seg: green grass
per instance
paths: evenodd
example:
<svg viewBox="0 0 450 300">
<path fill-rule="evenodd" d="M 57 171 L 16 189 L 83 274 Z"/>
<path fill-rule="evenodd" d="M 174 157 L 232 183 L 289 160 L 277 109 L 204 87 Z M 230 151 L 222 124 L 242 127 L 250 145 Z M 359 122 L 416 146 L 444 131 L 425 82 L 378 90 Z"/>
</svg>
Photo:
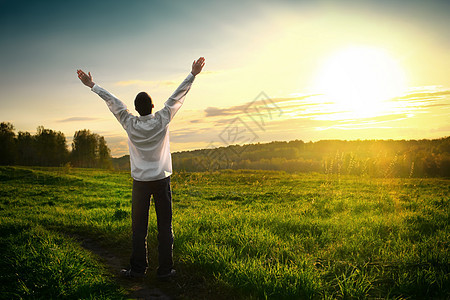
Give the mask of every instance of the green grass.
<svg viewBox="0 0 450 300">
<path fill-rule="evenodd" d="M 50 298 L 57 299 L 66 298 L 77 299 L 81 298 L 104 299 L 119 299 L 123 298 L 122 292 L 118 287 L 89 253 L 66 238 L 43 229 L 18 222 L 10 223 L 4 222 L 2 226 L 1 252 L 2 256 L 2 298 L 8 299 L 21 298 Z"/>
<path fill-rule="evenodd" d="M 149 285 L 156 285 L 173 297 L 189 299 L 209 298 L 264 299 L 351 299 L 372 297 L 387 298 L 450 298 L 449 257 L 449 179 L 377 179 L 365 177 L 312 174 L 292 174 L 270 171 L 224 171 L 211 173 L 178 173 L 172 176 L 175 239 L 174 256 L 179 275 L 175 283 L 158 284 L 151 275 L 146 280 Z M 129 173 L 87 169 L 1 167 L 0 172 L 0 218 L 2 262 L 2 292 L 6 286 L 9 297 L 58 298 L 121 298 L 127 295 L 117 286 L 95 257 L 70 236 L 89 238 L 127 262 L 131 245 L 131 181 Z M 156 218 L 152 207 L 149 227 L 150 275 L 156 269 Z"/>
</svg>

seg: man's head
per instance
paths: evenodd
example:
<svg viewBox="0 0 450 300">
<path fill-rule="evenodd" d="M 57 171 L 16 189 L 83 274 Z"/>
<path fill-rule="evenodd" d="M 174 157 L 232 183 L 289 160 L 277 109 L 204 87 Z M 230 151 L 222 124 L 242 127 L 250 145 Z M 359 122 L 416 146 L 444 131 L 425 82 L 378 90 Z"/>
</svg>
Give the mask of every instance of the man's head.
<svg viewBox="0 0 450 300">
<path fill-rule="evenodd" d="M 135 101 L 135 108 L 138 113 L 142 116 L 143 116 L 151 114 L 153 106 L 152 100 L 150 96 L 145 92 L 141 92 L 136 96 Z"/>
</svg>

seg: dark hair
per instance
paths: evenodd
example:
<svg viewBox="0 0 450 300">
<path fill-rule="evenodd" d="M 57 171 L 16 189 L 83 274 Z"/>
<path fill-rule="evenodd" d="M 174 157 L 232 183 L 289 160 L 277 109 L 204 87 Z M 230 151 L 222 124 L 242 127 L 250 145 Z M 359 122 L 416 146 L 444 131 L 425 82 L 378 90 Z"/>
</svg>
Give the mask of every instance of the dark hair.
<svg viewBox="0 0 450 300">
<path fill-rule="evenodd" d="M 152 108 L 152 100 L 150 96 L 145 92 L 141 92 L 136 96 L 135 101 L 135 108 L 138 113 L 142 116 L 146 115 L 151 114 Z"/>
</svg>

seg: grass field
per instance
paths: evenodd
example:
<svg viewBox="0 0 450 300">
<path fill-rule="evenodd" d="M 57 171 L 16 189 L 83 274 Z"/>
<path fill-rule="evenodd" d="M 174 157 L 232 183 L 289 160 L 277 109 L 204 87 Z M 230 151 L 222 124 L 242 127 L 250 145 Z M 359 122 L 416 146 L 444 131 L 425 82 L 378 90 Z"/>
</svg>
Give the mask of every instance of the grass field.
<svg viewBox="0 0 450 300">
<path fill-rule="evenodd" d="M 315 174 L 291 174 L 267 171 L 221 171 L 212 173 L 177 173 L 172 176 L 175 244 L 174 255 L 178 276 L 174 282 L 158 283 L 154 277 L 156 254 L 156 221 L 153 205 L 151 209 L 148 241 L 150 264 L 149 275 L 141 284 L 162 290 L 165 294 L 178 299 L 290 299 L 417 298 L 450 298 L 449 250 L 449 207 L 450 181 L 445 179 L 408 179 L 351 177 Z M 130 287 L 117 280 L 112 267 L 100 253 L 107 253 L 125 267 L 130 253 L 131 241 L 131 181 L 129 173 L 88 169 L 0 167 L 1 297 L 5 299 L 26 298 L 77 298 L 110 299 L 131 297 Z"/>
</svg>

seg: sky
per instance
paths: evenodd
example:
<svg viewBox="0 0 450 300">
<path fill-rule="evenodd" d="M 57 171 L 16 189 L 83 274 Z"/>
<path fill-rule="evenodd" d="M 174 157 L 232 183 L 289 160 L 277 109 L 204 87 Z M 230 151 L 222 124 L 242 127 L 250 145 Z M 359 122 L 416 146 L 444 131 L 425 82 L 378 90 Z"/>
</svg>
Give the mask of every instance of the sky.
<svg viewBox="0 0 450 300">
<path fill-rule="evenodd" d="M 418 139 L 450 136 L 450 1 L 385 0 L 301 1 L 82 1 L 0 1 L 0 122 L 12 122 L 16 130 L 34 133 L 38 126 L 64 132 L 69 146 L 76 130 L 88 129 L 105 137 L 114 157 L 128 154 L 126 133 L 100 98 L 78 80 L 76 70 L 80 68 L 93 75 L 94 82 L 116 95 L 135 114 L 133 101 L 137 92 L 146 91 L 152 96 L 156 110 L 161 109 L 165 101 L 188 74 L 193 60 L 201 56 L 207 59 L 202 73 L 197 76 L 183 106 L 170 125 L 171 151 L 179 151 L 260 142 L 299 140 L 312 141 L 327 139 Z"/>
</svg>

